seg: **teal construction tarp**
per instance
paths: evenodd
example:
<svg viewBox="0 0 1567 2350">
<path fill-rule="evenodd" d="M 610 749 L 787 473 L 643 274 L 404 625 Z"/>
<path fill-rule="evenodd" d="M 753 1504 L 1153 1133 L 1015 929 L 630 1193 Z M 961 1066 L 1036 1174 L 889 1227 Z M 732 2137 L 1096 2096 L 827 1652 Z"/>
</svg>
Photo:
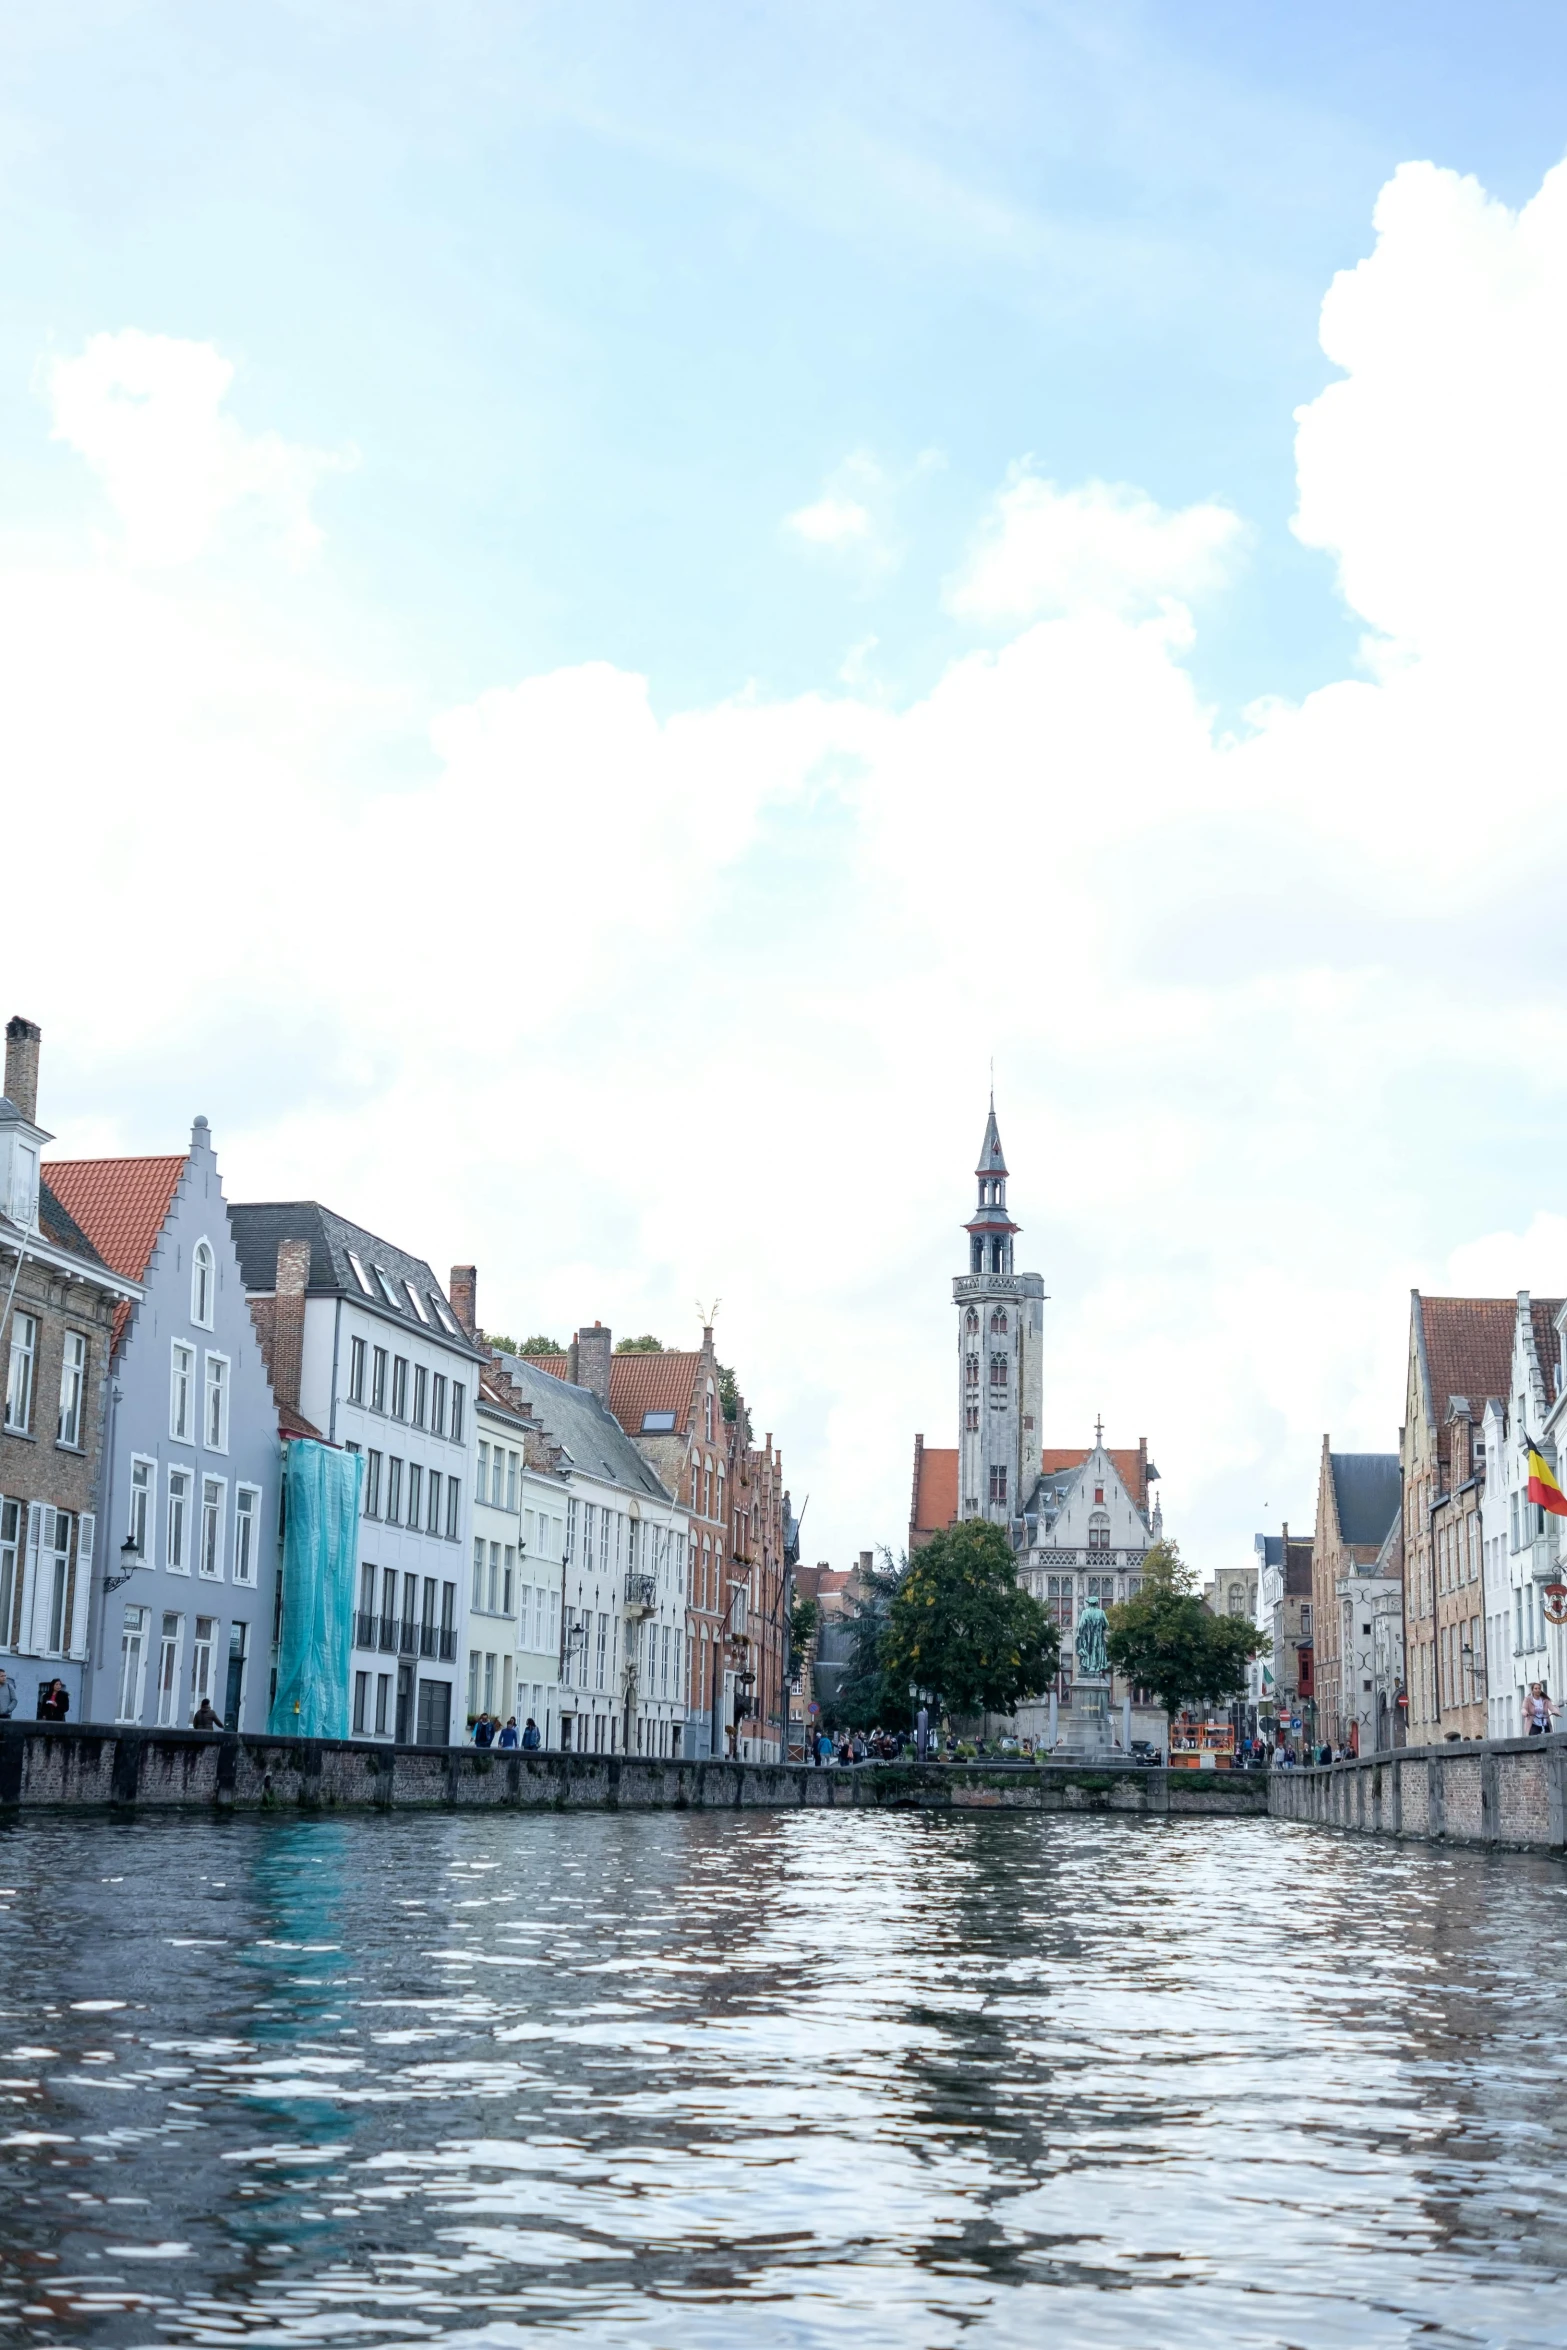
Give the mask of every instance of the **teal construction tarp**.
<svg viewBox="0 0 1567 2350">
<path fill-rule="evenodd" d="M 349 1695 L 361 1456 L 309 1440 L 295 1439 L 286 1444 L 284 1463 L 284 1545 L 278 1679 L 268 1725 L 271 1734 L 345 1738 L 349 1735 Z"/>
</svg>

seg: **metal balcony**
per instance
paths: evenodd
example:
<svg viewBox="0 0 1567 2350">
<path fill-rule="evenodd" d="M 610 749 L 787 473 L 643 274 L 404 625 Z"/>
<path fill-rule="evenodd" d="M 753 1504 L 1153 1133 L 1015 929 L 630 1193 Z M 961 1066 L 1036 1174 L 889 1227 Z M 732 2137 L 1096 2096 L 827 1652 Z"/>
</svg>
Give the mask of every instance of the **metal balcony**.
<svg viewBox="0 0 1567 2350">
<path fill-rule="evenodd" d="M 377 1619 L 373 1612 L 358 1611 L 355 1617 L 355 1646 L 362 1649 L 373 1649 L 376 1644 Z"/>
</svg>

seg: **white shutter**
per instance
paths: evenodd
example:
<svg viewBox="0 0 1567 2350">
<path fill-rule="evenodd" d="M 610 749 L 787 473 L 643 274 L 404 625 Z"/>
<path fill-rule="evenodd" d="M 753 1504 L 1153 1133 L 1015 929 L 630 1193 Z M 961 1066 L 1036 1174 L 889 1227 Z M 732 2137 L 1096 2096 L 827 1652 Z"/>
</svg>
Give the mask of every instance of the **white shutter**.
<svg viewBox="0 0 1567 2350">
<path fill-rule="evenodd" d="M 67 1653 L 72 1659 L 81 1660 L 87 1656 L 89 1613 L 94 1551 L 95 1516 L 87 1512 L 78 1520 L 77 1555 Z"/>
<path fill-rule="evenodd" d="M 19 1627 L 19 1653 L 36 1655 L 40 1652 L 34 1638 L 34 1602 L 39 1576 L 39 1564 L 44 1515 L 47 1510 L 52 1520 L 52 1505 L 33 1501 L 28 1506 L 28 1519 Z"/>
</svg>

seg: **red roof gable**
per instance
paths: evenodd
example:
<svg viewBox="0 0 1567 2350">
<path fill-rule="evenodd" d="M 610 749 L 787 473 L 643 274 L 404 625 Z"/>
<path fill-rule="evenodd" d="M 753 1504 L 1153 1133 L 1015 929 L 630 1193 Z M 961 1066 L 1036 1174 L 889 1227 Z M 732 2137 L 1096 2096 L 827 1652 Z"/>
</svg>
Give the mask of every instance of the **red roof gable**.
<svg viewBox="0 0 1567 2350">
<path fill-rule="evenodd" d="M 691 1424 L 694 1392 L 701 1354 L 693 1352 L 627 1352 L 611 1355 L 609 1407 L 628 1435 L 641 1435 L 645 1413 L 673 1413 L 676 1433 L 687 1434 Z"/>
<path fill-rule="evenodd" d="M 112 1270 L 131 1280 L 142 1281 L 187 1159 L 182 1156 L 66 1161 L 48 1164 L 43 1171 L 51 1189 Z"/>
<path fill-rule="evenodd" d="M 1112 1464 L 1139 1511 L 1145 1515 L 1149 1506 L 1144 1472 L 1145 1454 L 1143 1448 L 1107 1448 L 1107 1452 Z M 1043 1448 L 1040 1458 L 1042 1475 L 1048 1476 L 1077 1469 L 1086 1460 L 1092 1447 L 1074 1448 Z"/>
<path fill-rule="evenodd" d="M 932 1533 L 944 1530 L 956 1521 L 958 1513 L 959 1454 L 957 1449 L 924 1447 L 919 1456 L 918 1490 L 915 1497 L 914 1532 Z"/>
</svg>

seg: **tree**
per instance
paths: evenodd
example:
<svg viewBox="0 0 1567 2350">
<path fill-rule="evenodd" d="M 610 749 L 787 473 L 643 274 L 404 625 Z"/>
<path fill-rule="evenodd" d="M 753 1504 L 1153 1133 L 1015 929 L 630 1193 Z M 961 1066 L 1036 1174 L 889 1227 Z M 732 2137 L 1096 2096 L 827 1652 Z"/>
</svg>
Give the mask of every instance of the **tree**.
<svg viewBox="0 0 1567 2350">
<path fill-rule="evenodd" d="M 908 1716 L 907 1683 L 900 1687 L 889 1680 L 882 1667 L 882 1645 L 893 1600 L 907 1562 L 898 1562 L 884 1548 L 880 1563 L 860 1573 L 860 1593 L 848 1603 L 841 1625 L 850 1653 L 841 1661 L 820 1656 L 813 1669 L 813 1681 L 818 1690 L 822 1723 L 825 1728 L 871 1728 Z"/>
<path fill-rule="evenodd" d="M 1230 1700 L 1244 1689 L 1248 1661 L 1266 1644 L 1261 1633 L 1243 1618 L 1215 1617 L 1197 1596 L 1195 1575 L 1181 1558 L 1175 1542 L 1155 1544 L 1142 1561 L 1142 1587 L 1136 1596 L 1110 1610 L 1108 1648 L 1111 1665 L 1135 1685 L 1152 1690 L 1169 1716 L 1184 1707 L 1205 1707 Z"/>
<path fill-rule="evenodd" d="M 617 1342 L 614 1350 L 616 1354 L 647 1353 L 661 1353 L 665 1351 L 663 1343 L 650 1333 L 633 1338 L 624 1338 Z"/>
<path fill-rule="evenodd" d="M 938 1533 L 909 1563 L 893 1595 L 881 1651 L 881 1667 L 888 1683 L 905 1693 L 912 1688 L 928 1695 L 942 1712 L 966 1718 L 988 1712 L 1010 1714 L 1022 1700 L 1041 1694 L 1058 1670 L 1059 1633 L 1047 1610 L 1019 1587 L 1013 1548 L 1003 1528 L 972 1518 Z M 905 1694 L 900 1711 L 907 1713 L 909 1701 Z"/>
<path fill-rule="evenodd" d="M 815 1598 L 802 1597 L 794 1602 L 790 1611 L 789 1630 L 789 1643 L 792 1654 L 803 1657 L 816 1637 L 820 1619 L 819 1603 Z"/>
<path fill-rule="evenodd" d="M 567 1348 L 552 1338 L 541 1335 L 534 1335 L 525 1340 L 519 1348 L 511 1350 L 524 1357 L 547 1355 L 565 1355 Z"/>
<path fill-rule="evenodd" d="M 734 1369 L 715 1362 L 717 1390 L 723 1417 L 727 1423 L 734 1424 L 743 1417 L 742 1441 L 748 1445 L 752 1442 L 752 1427 L 749 1411 L 743 1406 Z"/>
</svg>

